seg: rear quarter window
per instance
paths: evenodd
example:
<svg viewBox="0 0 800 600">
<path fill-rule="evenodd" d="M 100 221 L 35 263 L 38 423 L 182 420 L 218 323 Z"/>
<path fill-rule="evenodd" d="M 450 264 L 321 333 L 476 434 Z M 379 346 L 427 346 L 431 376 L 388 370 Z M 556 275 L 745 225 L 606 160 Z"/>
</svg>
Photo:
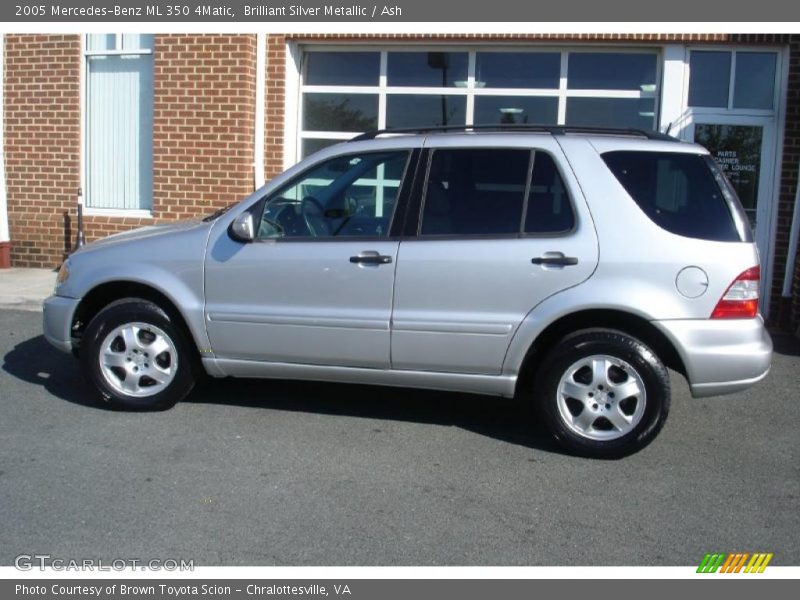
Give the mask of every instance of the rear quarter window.
<svg viewBox="0 0 800 600">
<path fill-rule="evenodd" d="M 664 152 L 628 151 L 612 151 L 601 155 L 607 166 L 644 213 L 656 224 L 669 232 L 687 237 L 716 241 L 751 241 L 751 235 L 738 200 L 722 174 L 717 172 L 710 157 L 695 154 Z"/>
</svg>

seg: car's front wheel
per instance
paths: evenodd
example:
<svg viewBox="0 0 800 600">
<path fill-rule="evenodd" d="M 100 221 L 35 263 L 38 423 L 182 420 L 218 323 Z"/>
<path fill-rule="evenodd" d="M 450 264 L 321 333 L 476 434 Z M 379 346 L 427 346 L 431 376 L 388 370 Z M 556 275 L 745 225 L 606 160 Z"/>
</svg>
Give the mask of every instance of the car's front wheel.
<svg viewBox="0 0 800 600">
<path fill-rule="evenodd" d="M 580 331 L 567 336 L 554 347 L 542 363 L 537 376 L 537 399 L 549 429 L 562 446 L 582 455 L 607 458 L 626 455 L 641 449 L 653 440 L 663 426 L 668 414 L 670 402 L 670 385 L 668 371 L 652 350 L 639 340 L 619 331 L 596 329 Z"/>
<path fill-rule="evenodd" d="M 188 394 L 194 384 L 192 357 L 187 337 L 169 315 L 157 305 L 147 300 L 129 298 L 110 303 L 91 320 L 84 333 L 80 352 L 81 364 L 84 375 L 100 394 L 101 398 L 114 408 L 126 410 L 161 410 L 169 408 Z"/>
</svg>

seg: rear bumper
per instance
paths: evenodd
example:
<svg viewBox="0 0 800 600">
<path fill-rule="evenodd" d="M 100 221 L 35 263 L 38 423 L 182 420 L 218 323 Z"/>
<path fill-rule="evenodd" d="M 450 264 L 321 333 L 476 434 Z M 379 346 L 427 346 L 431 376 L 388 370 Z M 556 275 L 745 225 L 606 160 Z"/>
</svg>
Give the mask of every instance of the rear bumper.
<svg viewBox="0 0 800 600">
<path fill-rule="evenodd" d="M 43 330 L 44 336 L 48 342 L 60 350 L 69 353 L 72 349 L 71 327 L 74 313 L 81 300 L 77 299 L 53 295 L 46 299 L 43 304 Z"/>
<path fill-rule="evenodd" d="M 771 339 L 764 326 L 762 317 L 754 319 L 728 320 L 724 319 L 714 320 L 674 320 L 654 321 L 653 325 L 660 329 L 672 342 L 683 361 L 692 396 L 702 397 L 726 394 L 746 389 L 766 377 L 770 368 L 773 348 Z"/>
</svg>

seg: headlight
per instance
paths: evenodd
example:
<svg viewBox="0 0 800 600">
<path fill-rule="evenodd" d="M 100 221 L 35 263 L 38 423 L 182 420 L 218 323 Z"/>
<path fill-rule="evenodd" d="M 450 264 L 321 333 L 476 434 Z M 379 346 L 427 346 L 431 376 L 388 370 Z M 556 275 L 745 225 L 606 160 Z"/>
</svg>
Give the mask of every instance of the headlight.
<svg viewBox="0 0 800 600">
<path fill-rule="evenodd" d="M 68 279 L 70 274 L 69 265 L 69 260 L 65 260 L 62 264 L 59 270 L 56 281 L 56 289 L 61 285 Z"/>
</svg>

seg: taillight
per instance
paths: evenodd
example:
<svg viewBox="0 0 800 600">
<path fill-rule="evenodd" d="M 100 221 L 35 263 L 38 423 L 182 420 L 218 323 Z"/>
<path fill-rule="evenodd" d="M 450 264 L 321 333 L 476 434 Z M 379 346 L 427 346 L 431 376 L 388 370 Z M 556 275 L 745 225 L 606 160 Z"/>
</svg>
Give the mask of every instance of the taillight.
<svg viewBox="0 0 800 600">
<path fill-rule="evenodd" d="M 760 274 L 760 267 L 756 266 L 745 271 L 736 278 L 719 301 L 711 315 L 711 319 L 737 319 L 754 318 L 758 312 L 758 305 Z"/>
</svg>

